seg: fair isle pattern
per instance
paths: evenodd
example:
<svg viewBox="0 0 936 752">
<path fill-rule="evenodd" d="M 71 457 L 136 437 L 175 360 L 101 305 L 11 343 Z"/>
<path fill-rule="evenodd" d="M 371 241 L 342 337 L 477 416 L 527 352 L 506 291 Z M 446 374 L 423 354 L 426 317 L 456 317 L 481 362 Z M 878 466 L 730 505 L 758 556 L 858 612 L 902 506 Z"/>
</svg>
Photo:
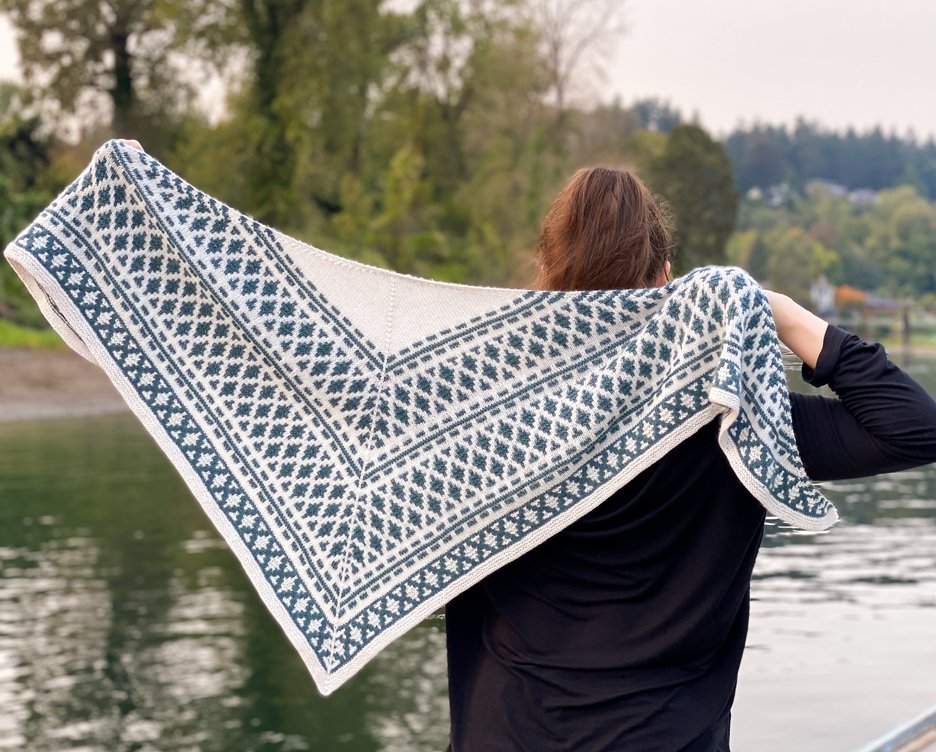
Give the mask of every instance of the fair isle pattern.
<svg viewBox="0 0 936 752">
<path fill-rule="evenodd" d="M 757 283 L 739 268 L 705 267 L 660 288 L 635 290 L 539 291 L 444 284 L 348 261 L 284 236 L 193 187 L 153 158 L 113 139 L 100 147 L 86 169 L 4 251 L 51 323 L 73 349 L 102 367 L 185 481 L 240 561 L 266 604 L 297 648 L 322 694 L 331 693 L 391 641 L 467 587 L 579 518 L 709 420 L 721 419 L 720 444 L 739 478 L 772 514 L 803 529 L 826 529 L 838 519 L 834 509 L 805 476 L 793 437 L 785 378 L 770 309 Z M 456 312 L 436 326 L 419 302 L 427 294 Z"/>
</svg>

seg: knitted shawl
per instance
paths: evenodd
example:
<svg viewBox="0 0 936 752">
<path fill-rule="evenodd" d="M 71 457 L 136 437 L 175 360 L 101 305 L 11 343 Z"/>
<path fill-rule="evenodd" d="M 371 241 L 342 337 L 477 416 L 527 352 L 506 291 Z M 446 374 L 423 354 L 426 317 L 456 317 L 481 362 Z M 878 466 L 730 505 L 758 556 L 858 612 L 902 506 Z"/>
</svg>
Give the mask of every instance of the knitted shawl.
<svg viewBox="0 0 936 752">
<path fill-rule="evenodd" d="M 824 530 L 837 520 L 836 512 L 805 475 L 792 430 L 789 398 L 774 321 L 763 290 L 737 267 L 703 267 L 656 289 L 549 291 L 474 286 L 429 280 L 341 258 L 268 227 L 192 186 L 148 154 L 113 139 L 100 146 L 82 172 L 3 252 L 53 327 L 76 352 L 101 367 L 190 489 L 305 662 L 321 694 L 330 694 L 393 640 L 464 590 L 581 517 L 706 423 L 719 419 L 719 445 L 740 481 L 769 513 L 801 529 Z"/>
</svg>

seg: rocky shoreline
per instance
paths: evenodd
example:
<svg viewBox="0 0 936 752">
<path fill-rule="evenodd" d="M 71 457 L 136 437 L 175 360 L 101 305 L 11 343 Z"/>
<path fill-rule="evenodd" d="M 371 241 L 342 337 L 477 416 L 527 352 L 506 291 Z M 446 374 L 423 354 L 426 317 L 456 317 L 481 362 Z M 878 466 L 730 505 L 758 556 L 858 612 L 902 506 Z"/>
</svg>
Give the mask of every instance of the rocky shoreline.
<svg viewBox="0 0 936 752">
<path fill-rule="evenodd" d="M 0 348 L 0 421 L 21 420 L 78 415 L 86 415 L 120 411 L 129 409 L 105 372 L 70 349 L 44 350 L 21 348 Z"/>
</svg>

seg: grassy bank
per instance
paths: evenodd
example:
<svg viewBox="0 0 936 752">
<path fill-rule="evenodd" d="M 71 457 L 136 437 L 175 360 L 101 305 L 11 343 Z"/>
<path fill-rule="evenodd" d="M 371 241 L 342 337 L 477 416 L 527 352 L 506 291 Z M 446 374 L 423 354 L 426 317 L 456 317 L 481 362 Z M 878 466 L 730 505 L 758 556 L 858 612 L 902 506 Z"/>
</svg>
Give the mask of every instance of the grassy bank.
<svg viewBox="0 0 936 752">
<path fill-rule="evenodd" d="M 60 350 L 68 348 L 58 333 L 51 329 L 35 329 L 23 327 L 6 320 L 0 319 L 0 348 L 23 348 L 49 350 Z"/>
<path fill-rule="evenodd" d="M 914 351 L 936 353 L 936 334 L 932 331 L 925 331 L 917 330 L 912 333 L 909 343 L 910 348 Z M 905 344 L 902 336 L 893 334 L 889 334 L 878 339 L 888 351 L 902 349 Z"/>
</svg>

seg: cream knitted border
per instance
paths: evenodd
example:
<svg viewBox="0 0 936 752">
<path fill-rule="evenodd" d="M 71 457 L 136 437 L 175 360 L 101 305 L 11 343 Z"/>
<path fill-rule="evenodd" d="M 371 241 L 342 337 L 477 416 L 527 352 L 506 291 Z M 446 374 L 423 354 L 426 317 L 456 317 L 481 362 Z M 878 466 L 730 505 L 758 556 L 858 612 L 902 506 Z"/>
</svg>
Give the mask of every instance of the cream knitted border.
<svg viewBox="0 0 936 752">
<path fill-rule="evenodd" d="M 719 444 L 742 483 L 771 513 L 804 529 L 825 530 L 839 520 L 834 508 L 822 518 L 810 517 L 777 502 L 766 488 L 747 470 L 727 431 L 738 415 L 738 400 L 736 396 L 717 388 L 710 389 L 710 405 L 685 422 L 600 487 L 526 537 L 494 555 L 420 604 L 386 630 L 380 633 L 349 661 L 333 672 L 326 671 L 282 604 L 234 527 L 223 513 L 185 456 L 176 446 L 157 418 L 124 375 L 97 334 L 55 279 L 28 252 L 12 244 L 3 252 L 51 325 L 70 347 L 83 357 L 102 368 L 127 404 L 173 465 L 193 495 L 230 548 L 264 603 L 301 657 L 321 694 L 327 696 L 353 676 L 386 646 L 411 629 L 457 595 L 582 517 L 696 431 L 720 415 Z"/>
</svg>

